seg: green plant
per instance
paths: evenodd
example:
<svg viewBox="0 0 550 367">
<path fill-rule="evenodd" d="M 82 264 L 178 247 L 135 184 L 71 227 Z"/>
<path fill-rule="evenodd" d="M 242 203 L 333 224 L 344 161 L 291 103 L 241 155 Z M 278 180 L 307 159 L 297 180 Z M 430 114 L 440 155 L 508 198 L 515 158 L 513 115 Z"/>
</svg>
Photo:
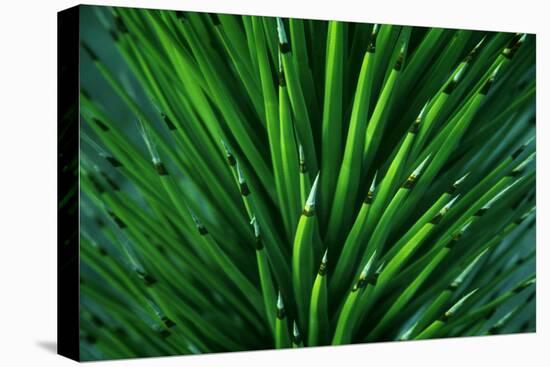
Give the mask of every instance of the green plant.
<svg viewBox="0 0 550 367">
<path fill-rule="evenodd" d="M 81 98 L 82 129 L 80 167 L 81 201 L 81 347 L 84 359 L 116 358 L 308 346 L 529 331 L 534 329 L 534 236 L 535 175 L 534 156 L 535 41 L 530 35 L 414 27 L 120 8 L 92 8 L 113 39 L 100 44 L 83 43 L 83 74 L 94 73 L 85 62 L 93 64 L 117 95 L 107 98 L 93 82 L 83 83 Z M 107 45 L 115 45 L 125 64 L 113 66 L 100 55 Z"/>
</svg>

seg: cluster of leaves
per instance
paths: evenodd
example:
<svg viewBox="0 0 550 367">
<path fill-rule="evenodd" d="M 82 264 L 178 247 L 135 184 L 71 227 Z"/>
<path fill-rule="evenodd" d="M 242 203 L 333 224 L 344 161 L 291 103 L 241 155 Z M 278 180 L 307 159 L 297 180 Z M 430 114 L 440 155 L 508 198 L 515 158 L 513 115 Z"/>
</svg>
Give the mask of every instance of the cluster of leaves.
<svg viewBox="0 0 550 367">
<path fill-rule="evenodd" d="M 401 340 L 528 331 L 534 329 L 535 124 L 535 39 L 530 35 L 460 30 L 122 8 L 95 8 L 96 14 L 132 74 L 133 85 L 101 57 L 102 48 L 82 42 L 82 63 L 91 63 L 117 95 L 108 99 L 84 84 L 81 95 L 82 122 L 80 168 L 81 202 L 81 347 L 84 359 L 115 358 L 343 344 L 385 340 Z M 121 121 L 115 116 L 120 109 L 132 114 L 131 121 Z"/>
</svg>

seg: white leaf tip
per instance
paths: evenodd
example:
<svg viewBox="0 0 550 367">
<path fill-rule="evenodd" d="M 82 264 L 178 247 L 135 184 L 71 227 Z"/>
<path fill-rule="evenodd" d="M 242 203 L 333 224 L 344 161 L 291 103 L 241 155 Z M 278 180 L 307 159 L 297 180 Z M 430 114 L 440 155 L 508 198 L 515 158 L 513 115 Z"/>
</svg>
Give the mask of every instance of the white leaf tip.
<svg viewBox="0 0 550 367">
<path fill-rule="evenodd" d="M 314 209 L 316 204 L 316 197 L 320 173 L 318 173 L 311 188 L 308 198 L 306 202 L 306 207 L 310 207 L 308 208 Z"/>
</svg>

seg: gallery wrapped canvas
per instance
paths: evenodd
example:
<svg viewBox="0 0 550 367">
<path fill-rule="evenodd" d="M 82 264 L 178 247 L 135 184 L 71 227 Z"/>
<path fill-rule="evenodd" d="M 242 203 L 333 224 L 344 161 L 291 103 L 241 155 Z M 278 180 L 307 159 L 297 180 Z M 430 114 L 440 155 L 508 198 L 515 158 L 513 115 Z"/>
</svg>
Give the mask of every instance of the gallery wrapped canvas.
<svg viewBox="0 0 550 367">
<path fill-rule="evenodd" d="M 535 36 L 529 34 L 347 22 L 81 5 L 59 13 L 59 316 L 59 353 L 82 361 L 335 345 L 530 332 L 535 331 Z"/>
</svg>

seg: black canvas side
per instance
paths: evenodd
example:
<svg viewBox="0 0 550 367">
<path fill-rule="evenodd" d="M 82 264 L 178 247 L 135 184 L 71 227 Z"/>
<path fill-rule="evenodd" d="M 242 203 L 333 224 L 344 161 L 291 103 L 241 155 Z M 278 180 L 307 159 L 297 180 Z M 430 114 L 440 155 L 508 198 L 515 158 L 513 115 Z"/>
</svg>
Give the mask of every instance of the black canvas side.
<svg viewBox="0 0 550 367">
<path fill-rule="evenodd" d="M 79 16 L 80 8 L 78 6 L 58 12 L 58 111 L 58 189 L 58 223 L 57 227 L 58 235 L 58 257 L 57 300 L 58 304 L 57 327 L 57 342 L 58 354 L 76 360 L 80 360 L 79 343 L 79 189 L 78 176 L 79 154 Z"/>
</svg>

